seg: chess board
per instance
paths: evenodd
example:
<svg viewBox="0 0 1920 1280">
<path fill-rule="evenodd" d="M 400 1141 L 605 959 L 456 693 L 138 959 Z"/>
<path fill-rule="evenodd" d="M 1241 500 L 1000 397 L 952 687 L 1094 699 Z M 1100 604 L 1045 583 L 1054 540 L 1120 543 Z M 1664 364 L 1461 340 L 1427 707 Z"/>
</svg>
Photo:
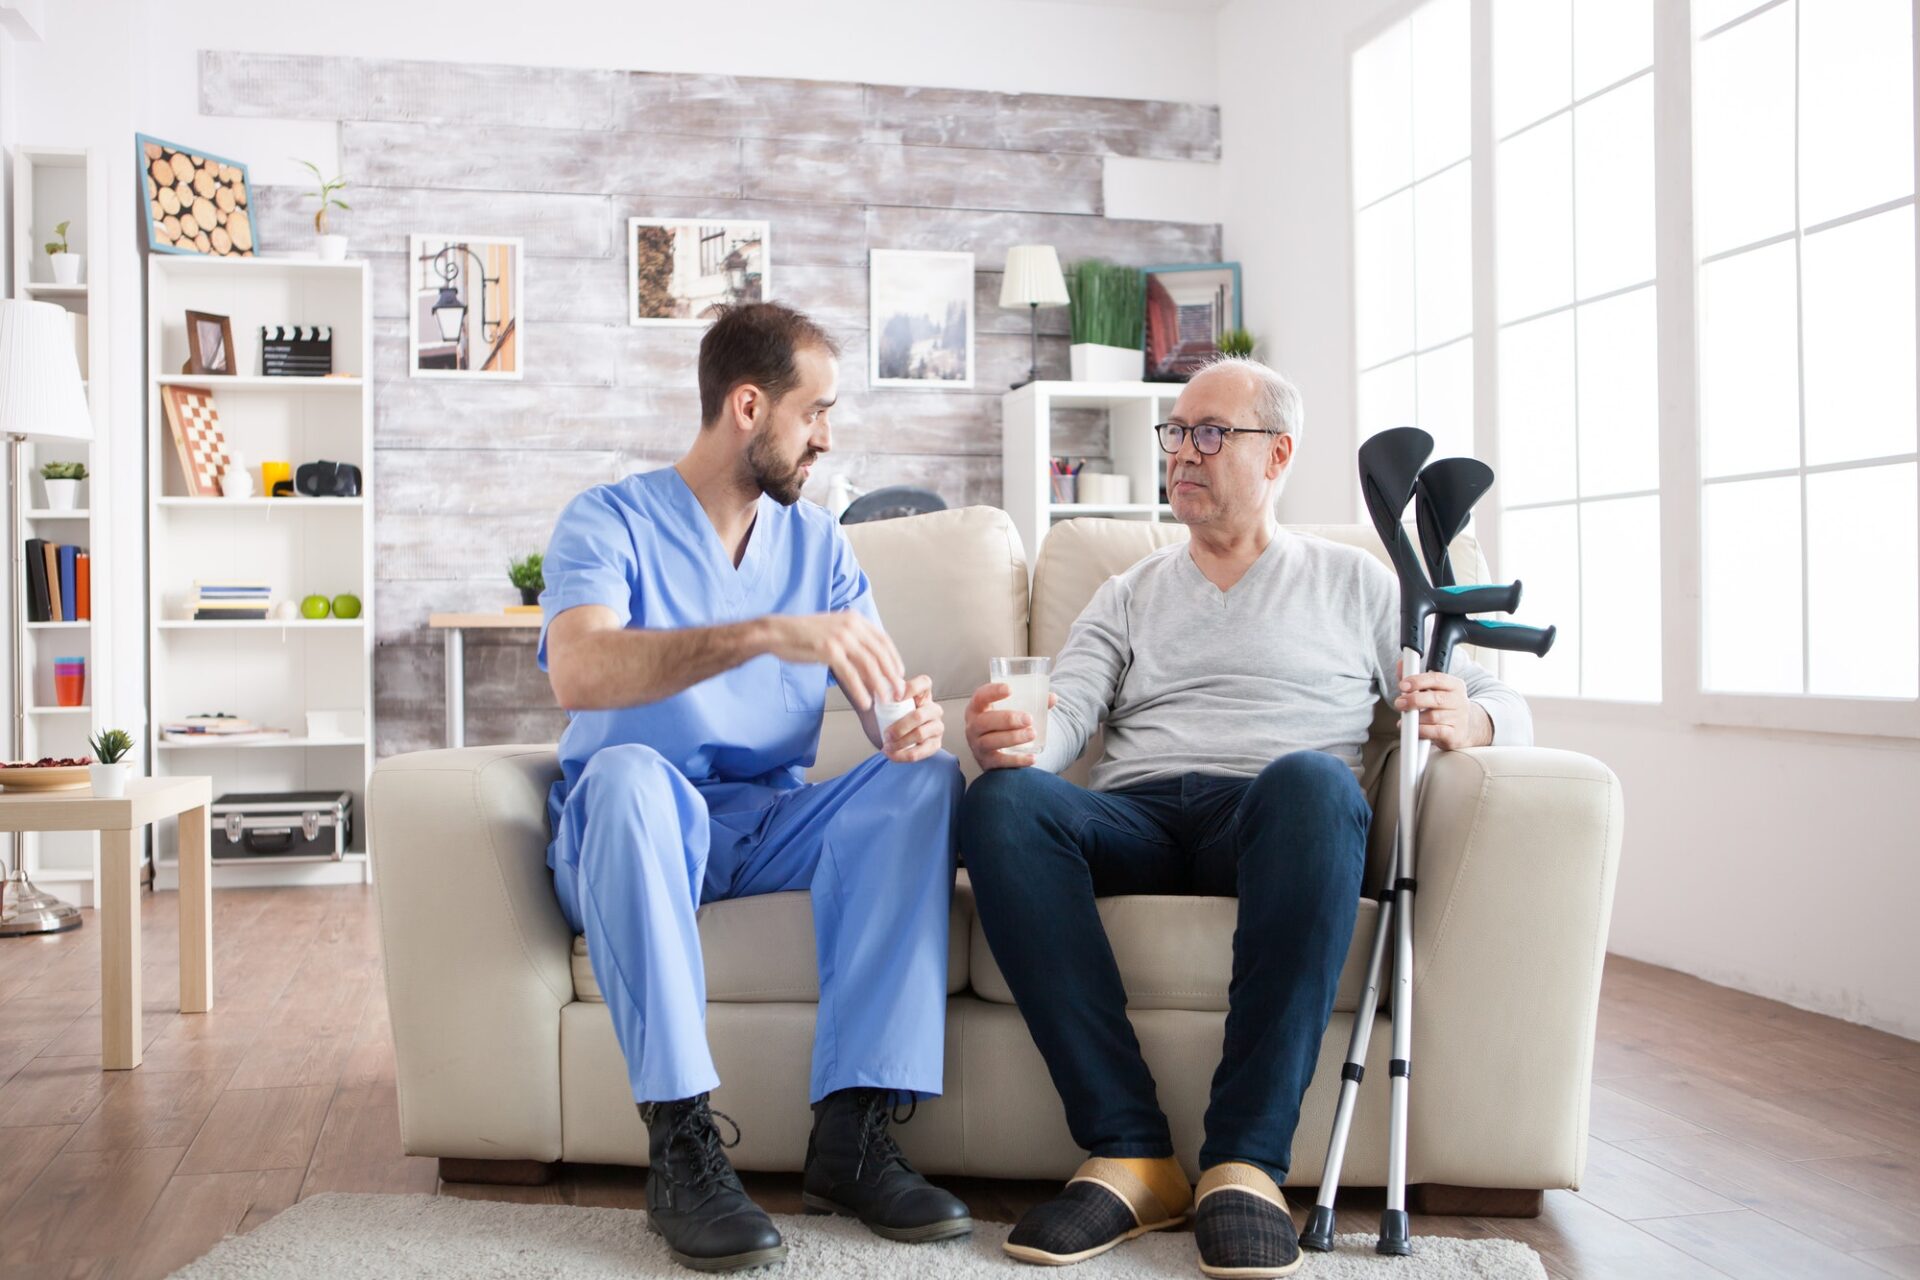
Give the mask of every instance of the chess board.
<svg viewBox="0 0 1920 1280">
<path fill-rule="evenodd" d="M 188 495 L 196 497 L 221 497 L 220 479 L 231 462 L 212 391 L 206 387 L 168 386 L 162 389 L 166 413 Z"/>
</svg>

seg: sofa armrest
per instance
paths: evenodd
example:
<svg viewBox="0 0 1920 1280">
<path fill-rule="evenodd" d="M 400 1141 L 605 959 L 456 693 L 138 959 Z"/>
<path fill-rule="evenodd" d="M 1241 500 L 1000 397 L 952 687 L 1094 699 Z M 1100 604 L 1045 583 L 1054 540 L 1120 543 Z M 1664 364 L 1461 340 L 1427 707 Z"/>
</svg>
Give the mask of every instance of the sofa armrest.
<svg viewBox="0 0 1920 1280">
<path fill-rule="evenodd" d="M 500 746 L 404 754 L 381 761 L 368 786 L 369 831 L 397 1064 L 399 1113 L 404 1148 L 410 1155 L 555 1161 L 562 1151 L 560 1100 L 560 1009 L 573 1000 L 570 960 L 572 934 L 557 904 L 545 858 L 549 838 L 545 798 L 559 771 L 552 746 Z"/>
<path fill-rule="evenodd" d="M 1596 759 L 1562 750 L 1494 747 L 1432 754 L 1423 786 L 1416 847 L 1415 988 L 1411 1178 L 1414 1182 L 1554 1188 L 1578 1186 L 1586 1155 L 1588 1105 L 1598 1001 L 1623 823 L 1623 801 L 1617 777 Z M 1501 1182 L 1490 1183 L 1488 1170 L 1504 1170 Z"/>
</svg>

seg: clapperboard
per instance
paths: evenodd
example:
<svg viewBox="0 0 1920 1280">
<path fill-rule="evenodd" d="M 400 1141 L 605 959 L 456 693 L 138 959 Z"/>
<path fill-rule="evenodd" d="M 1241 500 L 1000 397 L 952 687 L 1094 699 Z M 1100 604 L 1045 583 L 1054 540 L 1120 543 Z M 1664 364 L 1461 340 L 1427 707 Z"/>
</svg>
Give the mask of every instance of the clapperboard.
<svg viewBox="0 0 1920 1280">
<path fill-rule="evenodd" d="M 331 326 L 262 326 L 260 334 L 265 376 L 324 376 L 332 373 Z"/>
</svg>

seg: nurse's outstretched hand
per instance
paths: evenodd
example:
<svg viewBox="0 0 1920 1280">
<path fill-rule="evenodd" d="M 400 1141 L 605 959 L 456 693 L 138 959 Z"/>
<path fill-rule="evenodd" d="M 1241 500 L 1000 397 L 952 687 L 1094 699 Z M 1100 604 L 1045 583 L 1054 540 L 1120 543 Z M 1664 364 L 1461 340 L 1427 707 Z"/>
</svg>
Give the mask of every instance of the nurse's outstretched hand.
<svg viewBox="0 0 1920 1280">
<path fill-rule="evenodd" d="M 906 685 L 905 666 L 891 638 L 881 628 L 859 613 L 845 611 L 810 615 L 775 615 L 767 619 L 774 627 L 771 652 L 784 663 L 823 663 L 829 666 L 839 686 L 856 708 L 867 710 L 878 695 Z"/>
<path fill-rule="evenodd" d="M 931 757 L 941 749 L 944 735 L 944 708 L 931 697 L 932 685 L 929 675 L 914 676 L 906 682 L 907 697 L 914 705 L 914 709 L 896 720 L 884 733 L 883 750 L 888 759 L 898 763 L 914 763 Z"/>
</svg>

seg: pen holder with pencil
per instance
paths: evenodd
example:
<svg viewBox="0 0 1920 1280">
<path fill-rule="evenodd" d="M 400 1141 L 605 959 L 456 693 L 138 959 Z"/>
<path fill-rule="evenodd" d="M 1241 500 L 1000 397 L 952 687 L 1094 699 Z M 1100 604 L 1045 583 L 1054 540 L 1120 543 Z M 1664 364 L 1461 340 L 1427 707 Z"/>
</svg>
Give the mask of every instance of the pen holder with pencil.
<svg viewBox="0 0 1920 1280">
<path fill-rule="evenodd" d="M 1051 501 L 1056 504 L 1074 504 L 1077 500 L 1077 476 L 1070 473 L 1055 473 L 1050 476 L 1051 490 Z"/>
</svg>

